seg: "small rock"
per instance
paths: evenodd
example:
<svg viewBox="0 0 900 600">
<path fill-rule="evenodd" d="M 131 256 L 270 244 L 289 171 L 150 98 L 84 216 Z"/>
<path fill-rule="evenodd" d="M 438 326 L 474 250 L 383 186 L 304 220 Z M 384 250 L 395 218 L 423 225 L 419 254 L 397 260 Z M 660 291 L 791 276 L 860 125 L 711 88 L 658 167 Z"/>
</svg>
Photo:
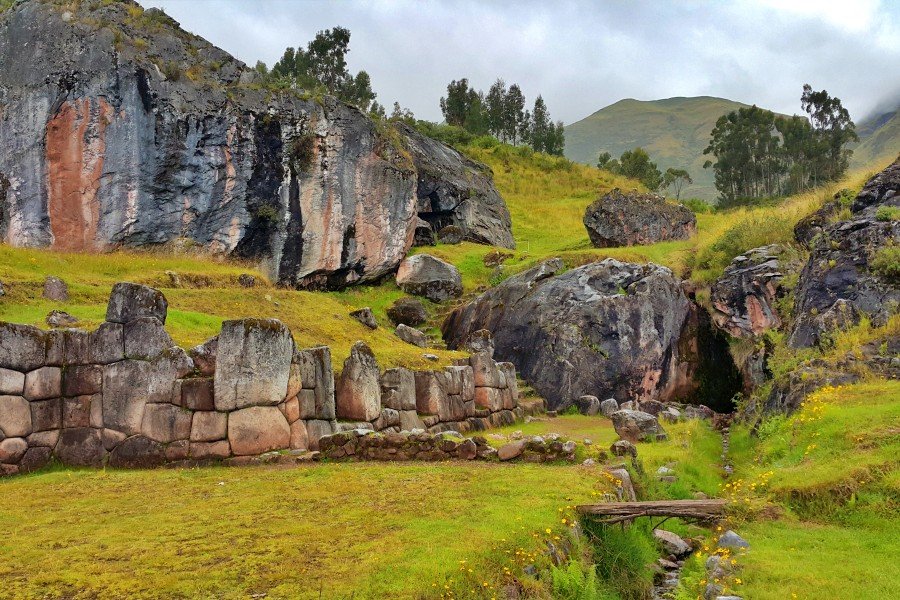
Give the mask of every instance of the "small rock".
<svg viewBox="0 0 900 600">
<path fill-rule="evenodd" d="M 0 297 L 5 296 L 5 288 L 1 280 L 0 282 Z"/>
<path fill-rule="evenodd" d="M 254 288 L 256 285 L 256 277 L 252 275 L 244 273 L 238 276 L 238 282 L 241 287 L 248 288 Z"/>
<path fill-rule="evenodd" d="M 732 530 L 728 530 L 721 535 L 717 543 L 717 547 L 724 548 L 736 549 L 741 548 L 749 548 L 750 544 L 744 539 Z"/>
<path fill-rule="evenodd" d="M 424 333 L 414 328 L 400 323 L 395 330 L 395 335 L 407 343 L 423 348 L 428 346 L 428 338 Z"/>
<path fill-rule="evenodd" d="M 619 410 L 619 404 L 615 398 L 609 398 L 602 401 L 600 405 L 600 411 L 604 416 L 609 417 L 615 412 Z"/>
<path fill-rule="evenodd" d="M 439 302 L 461 296 L 463 291 L 460 271 L 453 265 L 435 257 L 425 254 L 418 254 L 405 259 L 401 264 L 397 272 L 396 279 L 397 285 L 407 293 L 414 295 L 426 297 L 433 302 Z"/>
<path fill-rule="evenodd" d="M 687 555 L 691 550 L 691 546 L 675 533 L 666 530 L 656 529 L 653 532 L 654 538 L 658 541 L 665 551 L 679 557 Z"/>
<path fill-rule="evenodd" d="M 596 396 L 588 395 L 583 395 L 576 400 L 575 404 L 579 412 L 583 415 L 590 416 L 594 416 L 600 413 L 601 405 L 600 401 Z"/>
<path fill-rule="evenodd" d="M 423 324 L 427 319 L 427 312 L 422 302 L 414 298 L 405 297 L 397 300 L 387 309 L 387 315 L 391 322 L 397 325 L 402 324 L 414 327 Z"/>
<path fill-rule="evenodd" d="M 43 297 L 48 300 L 60 302 L 65 302 L 69 300 L 69 296 L 67 284 L 57 277 L 53 276 L 47 276 L 44 282 Z"/>
<path fill-rule="evenodd" d="M 464 239 L 464 233 L 460 227 L 453 225 L 448 225 L 439 230 L 437 236 L 439 242 L 443 244 L 448 244 L 453 245 L 461 243 Z"/>
<path fill-rule="evenodd" d="M 498 449 L 498 456 L 501 461 L 505 461 L 513 459 L 521 455 L 525 449 L 526 441 L 524 440 L 518 440 L 505 445 Z"/>
<path fill-rule="evenodd" d="M 426 353 L 421 356 L 425 359 L 434 362 L 439 361 L 439 357 L 437 355 L 429 353 Z"/>
<path fill-rule="evenodd" d="M 619 440 L 610 445 L 610 450 L 614 456 L 628 456 L 637 457 L 637 449 L 634 444 L 626 440 Z"/>
<path fill-rule="evenodd" d="M 592 458 L 588 458 L 583 461 L 582 465 L 587 466 L 592 466 L 596 465 L 596 461 Z"/>
<path fill-rule="evenodd" d="M 657 475 L 662 476 L 671 475 L 676 474 L 674 470 L 666 466 L 661 466 L 657 469 L 656 473 Z"/>
<path fill-rule="evenodd" d="M 651 440 L 652 441 L 662 441 L 667 439 L 667 435 L 655 416 L 640 411 L 630 410 L 620 410 L 610 415 L 617 434 L 622 438 L 632 442 Z"/>
<path fill-rule="evenodd" d="M 365 326 L 372 330 L 377 329 L 378 326 L 374 315 L 369 307 L 365 307 L 351 312 L 350 316 Z"/>
<path fill-rule="evenodd" d="M 657 560 L 657 564 L 665 569 L 673 570 L 678 568 L 678 564 L 669 560 L 661 558 Z"/>
<path fill-rule="evenodd" d="M 593 444 L 593 442 L 591 439 L 587 438 L 586 437 L 583 441 L 583 443 L 585 446 L 589 446 Z"/>
<path fill-rule="evenodd" d="M 65 327 L 70 327 L 74 325 L 78 322 L 77 318 L 64 311 L 58 310 L 53 310 L 46 316 L 46 322 L 48 326 L 56 328 Z"/>
</svg>

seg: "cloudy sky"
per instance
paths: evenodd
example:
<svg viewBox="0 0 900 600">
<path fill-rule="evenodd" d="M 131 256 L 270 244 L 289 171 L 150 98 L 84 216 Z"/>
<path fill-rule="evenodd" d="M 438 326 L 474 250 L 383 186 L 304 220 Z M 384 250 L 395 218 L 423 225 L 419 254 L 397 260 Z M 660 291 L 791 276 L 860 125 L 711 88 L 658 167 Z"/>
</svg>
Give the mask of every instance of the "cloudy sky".
<svg viewBox="0 0 900 600">
<path fill-rule="evenodd" d="M 319 30 L 341 24 L 352 32 L 348 62 L 352 70 L 368 70 L 380 102 L 390 107 L 396 99 L 420 118 L 441 120 L 438 101 L 450 80 L 465 77 L 484 90 L 498 77 L 520 84 L 529 102 L 540 92 L 548 102 L 553 117 L 570 124 L 621 98 L 654 99 L 678 96 L 713 95 L 751 103 L 789 114 L 800 111 L 799 96 L 804 82 L 839 96 L 857 121 L 882 105 L 900 102 L 900 0 L 674 0 L 670 2 L 643 0 L 570 1 L 520 0 L 516 2 L 403 0 L 376 2 L 338 0 L 141 0 L 144 7 L 160 6 L 187 29 L 206 38 L 251 65 L 261 59 L 271 67 L 287 46 L 304 46 Z"/>
</svg>

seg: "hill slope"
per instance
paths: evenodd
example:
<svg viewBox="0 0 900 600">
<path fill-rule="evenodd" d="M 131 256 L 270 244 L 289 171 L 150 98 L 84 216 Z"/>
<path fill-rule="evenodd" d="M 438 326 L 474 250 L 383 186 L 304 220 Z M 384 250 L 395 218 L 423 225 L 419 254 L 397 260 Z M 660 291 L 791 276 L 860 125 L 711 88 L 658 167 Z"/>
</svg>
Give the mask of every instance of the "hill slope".
<svg viewBox="0 0 900 600">
<path fill-rule="evenodd" d="M 706 158 L 701 154 L 707 144 L 716 120 L 728 112 L 747 105 L 726 99 L 705 96 L 701 97 L 679 97 L 649 101 L 626 99 L 606 107 L 565 128 L 566 140 L 565 155 L 572 160 L 595 165 L 599 152 L 608 151 L 616 158 L 623 152 L 638 146 L 645 148 L 663 172 L 667 167 L 686 168 L 696 183 L 684 190 L 685 197 L 697 197 L 712 201 L 716 197 L 711 170 L 701 168 Z"/>
<path fill-rule="evenodd" d="M 860 122 L 857 126 L 857 132 L 860 138 L 860 144 L 855 148 L 850 167 L 867 167 L 890 160 L 900 154 L 900 105 L 895 110 L 872 116 Z"/>
</svg>

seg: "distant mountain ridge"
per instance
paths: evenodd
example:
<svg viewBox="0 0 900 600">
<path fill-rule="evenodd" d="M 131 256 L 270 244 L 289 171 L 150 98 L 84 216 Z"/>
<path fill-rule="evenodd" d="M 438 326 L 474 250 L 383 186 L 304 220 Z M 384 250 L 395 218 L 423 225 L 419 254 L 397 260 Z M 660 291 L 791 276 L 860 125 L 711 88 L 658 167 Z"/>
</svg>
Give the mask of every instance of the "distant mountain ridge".
<svg viewBox="0 0 900 600">
<path fill-rule="evenodd" d="M 565 128 L 566 140 L 565 155 L 572 160 L 595 165 L 598 154 L 607 150 L 616 158 L 623 152 L 639 146 L 646 150 L 662 171 L 670 167 L 687 169 L 695 183 L 683 191 L 682 198 L 698 197 L 708 201 L 717 198 L 712 170 L 701 168 L 707 158 L 702 154 L 717 119 L 724 114 L 748 105 L 727 99 L 708 96 L 695 97 L 678 97 L 648 101 L 629 99 L 620 100 Z"/>
<path fill-rule="evenodd" d="M 616 158 L 623 152 L 639 146 L 644 148 L 662 171 L 670 167 L 687 169 L 695 183 L 682 191 L 682 198 L 696 197 L 711 201 L 717 197 L 712 169 L 703 169 L 703 164 L 709 157 L 702 155 L 716 120 L 729 112 L 749 105 L 727 99 L 708 96 L 678 97 L 648 101 L 625 99 L 612 104 L 565 128 L 566 140 L 565 155 L 576 162 L 595 164 L 599 153 L 606 151 Z M 857 122 L 860 143 L 854 147 L 851 168 L 878 167 L 900 154 L 900 106 L 893 111 L 882 112 Z"/>
</svg>

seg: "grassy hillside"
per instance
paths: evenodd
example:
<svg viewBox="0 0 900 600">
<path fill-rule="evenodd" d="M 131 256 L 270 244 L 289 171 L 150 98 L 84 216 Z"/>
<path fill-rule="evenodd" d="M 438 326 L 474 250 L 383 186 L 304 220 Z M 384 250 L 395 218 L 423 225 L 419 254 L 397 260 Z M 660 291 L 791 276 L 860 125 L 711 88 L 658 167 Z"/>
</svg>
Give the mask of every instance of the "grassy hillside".
<svg viewBox="0 0 900 600">
<path fill-rule="evenodd" d="M 717 197 L 712 170 L 701 168 L 705 159 L 701 151 L 708 145 L 710 134 L 717 119 L 728 112 L 747 105 L 721 98 L 704 96 L 687 98 L 681 97 L 650 101 L 626 99 L 606 107 L 565 128 L 566 140 L 565 155 L 572 160 L 593 165 L 601 152 L 607 151 L 617 158 L 623 152 L 640 146 L 647 150 L 662 171 L 669 167 L 687 169 L 696 183 L 683 191 L 683 198 L 696 197 L 711 201 Z"/>
<path fill-rule="evenodd" d="M 866 167 L 890 160 L 900 154 L 900 108 L 894 111 L 874 116 L 857 124 L 857 132 L 860 138 L 860 143 L 855 147 L 850 167 Z"/>
</svg>

